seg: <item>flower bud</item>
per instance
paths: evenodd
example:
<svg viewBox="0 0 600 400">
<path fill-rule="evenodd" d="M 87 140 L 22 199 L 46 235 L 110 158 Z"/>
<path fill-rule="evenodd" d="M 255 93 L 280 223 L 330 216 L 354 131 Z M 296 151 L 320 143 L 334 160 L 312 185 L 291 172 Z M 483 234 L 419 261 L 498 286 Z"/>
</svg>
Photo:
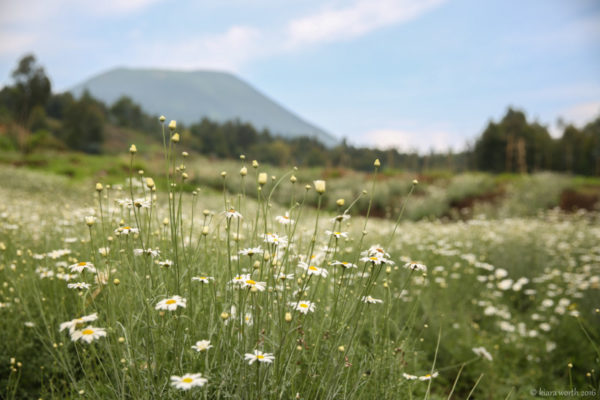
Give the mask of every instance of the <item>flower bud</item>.
<svg viewBox="0 0 600 400">
<path fill-rule="evenodd" d="M 202 233 L 204 236 L 208 235 L 209 231 L 209 230 L 208 226 L 205 226 L 204 228 L 203 226 Z"/>
<path fill-rule="evenodd" d="M 161 115 L 159 118 L 159 120 L 160 122 L 164 122 L 166 120 L 165 116 Z"/>
<path fill-rule="evenodd" d="M 187 158 L 189 155 L 189 153 L 184 151 L 183 153 L 182 151 L 182 157 Z"/>
<path fill-rule="evenodd" d="M 120 280 L 116 278 L 113 280 L 113 284 L 116 286 L 118 286 L 120 284 Z"/>
<path fill-rule="evenodd" d="M 174 133 L 172 137 L 171 136 L 171 141 L 175 143 L 178 143 L 180 140 L 180 135 L 178 133 Z"/>
<path fill-rule="evenodd" d="M 267 183 L 268 176 L 267 173 L 259 173 L 258 177 L 258 181 L 259 185 L 263 186 L 264 185 Z"/>
<path fill-rule="evenodd" d="M 374 162 L 374 166 L 377 168 L 381 166 L 381 164 L 379 159 L 376 159 Z"/>
<path fill-rule="evenodd" d="M 246 176 L 247 174 L 247 169 L 245 166 L 241 168 L 240 173 L 241 176 Z"/>
<path fill-rule="evenodd" d="M 317 193 L 322 194 L 325 192 L 326 188 L 326 182 L 323 180 L 317 180 L 313 182 Z"/>
<path fill-rule="evenodd" d="M 155 183 L 153 179 L 154 178 L 149 177 L 145 179 L 146 185 L 149 189 L 153 189 L 151 188 L 155 187 Z"/>
<path fill-rule="evenodd" d="M 103 187 L 101 183 L 96 183 L 96 186 L 95 187 L 96 191 L 101 192 L 103 189 Z"/>
<path fill-rule="evenodd" d="M 132 144 L 130 147 L 129 151 L 132 155 L 136 153 L 137 153 L 137 148 L 135 144 Z"/>
<path fill-rule="evenodd" d="M 413 185 L 418 185 L 418 181 L 419 180 L 415 179 L 412 181 Z"/>
<path fill-rule="evenodd" d="M 171 120 L 168 126 L 168 128 L 172 131 L 174 131 L 175 130 L 177 125 L 175 120 Z"/>
<path fill-rule="evenodd" d="M 290 182 L 293 184 L 297 182 L 297 179 L 295 175 L 292 175 L 290 178 Z"/>
<path fill-rule="evenodd" d="M 253 160 L 252 163 L 252 167 L 256 169 L 257 167 L 258 169 L 259 163 L 256 161 L 258 160 Z"/>
<path fill-rule="evenodd" d="M 341 198 L 336 201 L 337 206 L 342 207 L 344 206 L 345 202 L 346 201 L 342 198 Z"/>
<path fill-rule="evenodd" d="M 292 316 L 290 312 L 286 312 L 285 315 L 285 321 L 287 322 L 291 322 L 292 318 Z"/>
</svg>

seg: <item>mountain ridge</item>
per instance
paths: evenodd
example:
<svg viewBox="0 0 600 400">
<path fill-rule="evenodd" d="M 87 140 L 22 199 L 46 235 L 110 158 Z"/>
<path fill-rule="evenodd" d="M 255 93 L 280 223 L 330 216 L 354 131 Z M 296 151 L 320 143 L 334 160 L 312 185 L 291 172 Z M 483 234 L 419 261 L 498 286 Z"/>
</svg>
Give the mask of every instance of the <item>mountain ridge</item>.
<svg viewBox="0 0 600 400">
<path fill-rule="evenodd" d="M 96 75 L 73 87 L 70 91 L 78 97 L 87 89 L 92 95 L 107 103 L 111 104 L 123 96 L 127 96 L 140 105 L 145 112 L 161 115 L 189 124 L 197 122 L 204 117 L 221 122 L 234 119 L 250 123 L 258 129 L 267 129 L 274 134 L 289 138 L 307 136 L 316 138 L 328 146 L 336 145 L 340 141 L 329 133 L 300 117 L 234 74 L 224 71 L 208 70 L 183 71 L 164 69 L 117 67 Z"/>
</svg>

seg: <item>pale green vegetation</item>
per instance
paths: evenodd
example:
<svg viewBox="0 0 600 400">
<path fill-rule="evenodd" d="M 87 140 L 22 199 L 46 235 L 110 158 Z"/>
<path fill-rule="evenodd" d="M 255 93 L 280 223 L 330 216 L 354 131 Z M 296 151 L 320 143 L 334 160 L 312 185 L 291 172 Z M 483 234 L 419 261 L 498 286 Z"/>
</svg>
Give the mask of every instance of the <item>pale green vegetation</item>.
<svg viewBox="0 0 600 400">
<path fill-rule="evenodd" d="M 182 157 L 171 142 L 165 159 L 148 167 L 159 188 L 137 171 L 138 154 L 130 156 L 133 180 L 96 186 L 88 180 L 70 182 L 66 178 L 13 168 L 0 169 L 0 387 L 3 398 L 167 399 L 172 398 L 374 399 L 403 398 L 529 398 L 532 389 L 598 391 L 600 315 L 600 231 L 597 212 L 564 213 L 550 208 L 565 183 L 551 175 L 536 175 L 505 187 L 516 192 L 493 207 L 487 202 L 450 217 L 448 203 L 488 193 L 496 184 L 490 175 L 462 175 L 443 186 L 413 184 L 411 178 L 390 180 L 377 175 L 331 179 L 321 194 L 313 172 L 253 167 L 249 160 L 217 166 Z M 372 210 L 388 208 L 398 221 L 370 216 Z M 214 183 L 201 183 L 200 174 L 214 177 Z M 184 184 L 184 172 L 200 186 Z M 67 286 L 79 282 L 90 286 L 76 290 Z M 408 218 L 449 216 L 412 222 Z M 220 192 L 211 188 L 219 185 L 228 189 Z M 86 315 L 90 321 L 72 321 Z M 70 320 L 72 327 L 59 328 Z"/>
</svg>

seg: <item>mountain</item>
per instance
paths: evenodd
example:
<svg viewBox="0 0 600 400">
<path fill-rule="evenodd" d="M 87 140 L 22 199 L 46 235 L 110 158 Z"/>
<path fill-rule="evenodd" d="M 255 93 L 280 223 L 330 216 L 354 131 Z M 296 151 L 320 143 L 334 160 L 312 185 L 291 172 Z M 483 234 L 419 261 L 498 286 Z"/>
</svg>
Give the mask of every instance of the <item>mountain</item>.
<svg viewBox="0 0 600 400">
<path fill-rule="evenodd" d="M 233 119 L 249 122 L 259 129 L 267 128 L 274 134 L 286 137 L 308 136 L 315 137 L 327 146 L 334 146 L 338 141 L 334 136 L 311 124 L 275 102 L 244 81 L 229 73 L 203 70 L 189 72 L 168 70 L 117 68 L 98 75 L 72 88 L 71 92 L 78 97 L 86 89 L 95 97 L 111 105 L 122 96 L 128 96 L 141 106 L 144 111 L 151 114 L 164 115 L 169 119 L 173 119 L 189 124 L 197 122 L 203 117 L 221 122 Z"/>
</svg>

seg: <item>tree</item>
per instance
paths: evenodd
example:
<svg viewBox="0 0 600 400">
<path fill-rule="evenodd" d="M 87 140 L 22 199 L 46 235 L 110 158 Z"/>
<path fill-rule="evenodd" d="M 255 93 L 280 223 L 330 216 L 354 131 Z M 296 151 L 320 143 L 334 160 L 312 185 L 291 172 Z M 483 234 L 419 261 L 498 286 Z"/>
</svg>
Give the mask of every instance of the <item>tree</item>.
<svg viewBox="0 0 600 400">
<path fill-rule="evenodd" d="M 79 100 L 70 105 L 66 111 L 63 126 L 63 139 L 70 148 L 91 153 L 100 153 L 104 134 L 105 112 L 101 105 L 86 92 Z"/>
<path fill-rule="evenodd" d="M 17 68 L 13 71 L 12 76 L 15 82 L 12 92 L 13 99 L 12 104 L 14 108 L 13 110 L 16 120 L 23 125 L 27 124 L 31 111 L 37 106 L 45 106 L 51 95 L 51 84 L 49 79 L 46 75 L 43 67 L 37 65 L 36 60 L 34 55 L 30 54 L 23 57 L 19 62 Z"/>
</svg>

